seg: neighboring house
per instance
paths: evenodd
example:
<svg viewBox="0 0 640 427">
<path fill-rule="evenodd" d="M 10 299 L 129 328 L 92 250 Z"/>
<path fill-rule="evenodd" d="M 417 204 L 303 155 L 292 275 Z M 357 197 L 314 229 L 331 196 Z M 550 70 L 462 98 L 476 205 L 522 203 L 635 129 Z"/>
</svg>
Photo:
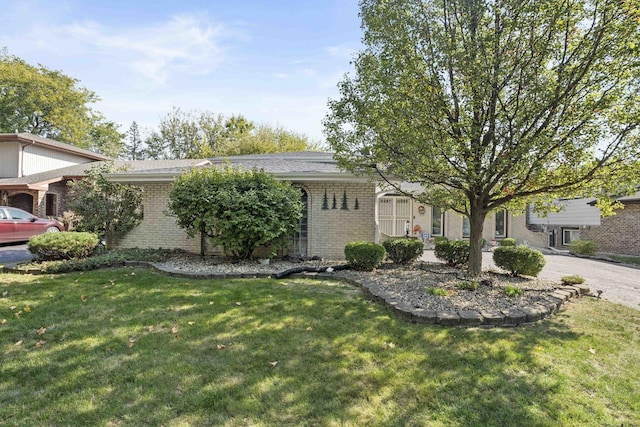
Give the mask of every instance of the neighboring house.
<svg viewBox="0 0 640 427">
<path fill-rule="evenodd" d="M 369 241 L 380 242 L 388 238 L 409 235 L 428 240 L 435 236 L 443 235 L 453 239 L 462 239 L 468 237 L 469 226 L 460 215 L 450 212 L 443 212 L 438 208 L 419 204 L 411 199 L 385 190 L 368 178 L 353 175 L 340 169 L 331 153 L 315 152 L 301 152 L 237 156 L 209 159 L 210 163 L 200 167 L 217 167 L 227 163 L 234 167 L 263 170 L 274 175 L 278 179 L 288 181 L 300 189 L 301 198 L 304 203 L 304 214 L 289 249 L 290 254 L 338 259 L 344 258 L 343 248 L 346 244 L 353 241 Z M 139 169 L 107 175 L 109 180 L 136 185 L 143 187 L 144 221 L 118 242 L 118 247 L 171 248 L 181 248 L 193 252 L 199 252 L 199 239 L 188 237 L 184 231 L 176 226 L 175 218 L 167 214 L 166 210 L 173 181 L 188 168 L 175 167 L 164 169 Z M 510 237 L 536 245 L 545 245 L 543 235 L 527 230 L 523 214 L 516 218 L 506 211 L 499 211 L 488 218 L 484 229 L 487 242 Z M 212 253 L 220 248 L 209 248 Z"/>
<path fill-rule="evenodd" d="M 595 226 L 600 226 L 601 222 L 600 213 L 599 209 L 592 205 L 596 198 L 581 198 L 577 199 L 560 199 L 554 203 L 560 210 L 557 212 L 550 212 L 546 215 L 541 215 L 535 212 L 530 205 L 527 209 L 527 225 L 530 230 L 539 232 L 548 235 L 547 246 L 562 249 L 567 249 L 571 242 L 583 238 L 582 235 L 586 229 Z"/>
<path fill-rule="evenodd" d="M 598 246 L 598 252 L 625 255 L 640 256 L 640 191 L 633 195 L 617 198 L 623 204 L 623 208 L 615 210 L 615 215 L 601 219 L 601 226 L 595 226 L 587 227 L 581 231 L 580 238 L 587 240 L 593 240 Z"/>
<path fill-rule="evenodd" d="M 50 171 L 90 164 L 97 161 L 108 160 L 105 156 L 67 144 L 62 143 L 27 133 L 16 133 L 14 134 L 0 134 L 0 205 L 17 207 L 40 216 L 56 216 L 60 214 L 59 208 L 60 204 L 59 198 L 62 191 L 55 176 L 42 176 Z M 43 178 L 29 179 L 40 174 Z"/>
</svg>

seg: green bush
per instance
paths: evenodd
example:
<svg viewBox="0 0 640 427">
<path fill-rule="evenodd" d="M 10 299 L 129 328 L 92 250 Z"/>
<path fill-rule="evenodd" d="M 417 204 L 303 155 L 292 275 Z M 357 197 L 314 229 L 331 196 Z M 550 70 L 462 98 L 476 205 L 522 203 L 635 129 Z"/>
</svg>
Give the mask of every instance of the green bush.
<svg viewBox="0 0 640 427">
<path fill-rule="evenodd" d="M 28 247 L 29 251 L 35 255 L 38 260 L 46 261 L 65 260 L 85 258 L 94 253 L 99 243 L 98 237 L 94 234 L 86 232 L 62 232 L 58 233 L 47 233 L 34 236 L 29 240 Z"/>
<path fill-rule="evenodd" d="M 381 245 L 370 242 L 361 241 L 359 242 L 352 242 L 347 244 L 344 249 L 345 257 L 350 267 L 356 270 L 370 271 L 379 266 L 382 262 L 386 254 L 385 248 Z"/>
<path fill-rule="evenodd" d="M 578 275 L 569 275 L 567 276 L 563 276 L 561 279 L 562 284 L 567 285 L 581 284 L 585 282 L 584 278 Z"/>
<path fill-rule="evenodd" d="M 418 259 L 423 253 L 424 249 L 424 245 L 420 240 L 413 238 L 402 238 L 398 239 L 395 239 L 384 241 L 382 246 L 385 248 L 388 258 L 397 264 L 408 264 Z"/>
<path fill-rule="evenodd" d="M 445 236 L 435 236 L 434 239 L 434 244 L 438 245 L 437 244 L 439 243 L 449 241 L 449 239 Z"/>
<path fill-rule="evenodd" d="M 508 285 L 503 289 L 503 291 L 504 295 L 508 297 L 518 297 L 523 295 L 524 291 L 522 288 L 516 286 Z"/>
<path fill-rule="evenodd" d="M 441 260 L 446 261 L 448 265 L 454 267 L 463 265 L 467 263 L 469 258 L 469 243 L 465 241 L 455 240 L 440 241 L 436 243 L 434 253 L 436 257 Z"/>
<path fill-rule="evenodd" d="M 591 256 L 595 256 L 598 248 L 595 242 L 588 240 L 575 240 L 570 243 L 569 248 L 570 253 L 574 254 Z"/>
<path fill-rule="evenodd" d="M 122 250 L 108 251 L 96 256 L 96 255 L 87 258 L 66 260 L 38 262 L 38 268 L 44 273 L 63 273 L 75 271 L 86 271 L 111 266 L 117 266 L 124 265 L 124 261 L 135 261 L 162 262 L 167 260 L 172 254 L 181 253 L 181 250 L 157 249 L 124 249 Z"/>
<path fill-rule="evenodd" d="M 428 294 L 436 296 L 448 296 L 448 291 L 442 288 L 437 288 L 431 287 L 427 289 Z"/>
<path fill-rule="evenodd" d="M 541 252 L 524 246 L 514 247 L 504 246 L 495 248 L 493 254 L 494 263 L 499 267 L 509 271 L 513 277 L 520 275 L 537 276 L 544 266 L 546 262 Z"/>
<path fill-rule="evenodd" d="M 505 238 L 500 242 L 500 246 L 507 247 L 515 247 L 516 245 L 516 240 L 513 238 Z"/>
<path fill-rule="evenodd" d="M 478 287 L 478 282 L 474 281 L 466 280 L 461 282 L 457 285 L 458 289 L 465 290 L 475 291 Z"/>
</svg>

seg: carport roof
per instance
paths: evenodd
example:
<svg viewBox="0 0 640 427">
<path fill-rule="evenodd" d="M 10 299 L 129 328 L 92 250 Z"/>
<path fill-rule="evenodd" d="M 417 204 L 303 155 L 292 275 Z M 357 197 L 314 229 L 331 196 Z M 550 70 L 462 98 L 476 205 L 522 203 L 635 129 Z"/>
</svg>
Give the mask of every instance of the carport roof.
<svg viewBox="0 0 640 427">
<path fill-rule="evenodd" d="M 89 169 L 107 163 L 111 161 L 99 161 L 70 166 L 17 178 L 10 178 L 0 179 L 0 190 L 46 190 L 49 184 L 65 180 L 85 177 Z M 210 163 L 205 159 L 188 159 L 184 160 L 151 160 L 129 161 L 118 160 L 112 162 L 116 168 L 126 168 L 128 172 L 143 171 L 150 172 L 156 170 L 165 170 L 169 169 L 182 170 L 189 167 L 201 166 Z"/>
</svg>

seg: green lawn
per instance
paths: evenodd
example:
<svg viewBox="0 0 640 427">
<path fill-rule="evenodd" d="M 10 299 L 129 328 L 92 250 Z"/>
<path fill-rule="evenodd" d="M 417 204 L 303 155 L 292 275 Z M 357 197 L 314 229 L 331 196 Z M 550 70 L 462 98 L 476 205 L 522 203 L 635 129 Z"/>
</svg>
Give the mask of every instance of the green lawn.
<svg viewBox="0 0 640 427">
<path fill-rule="evenodd" d="M 527 327 L 500 329 L 450 329 L 405 323 L 377 304 L 367 301 L 359 289 L 338 282 L 292 279 L 280 281 L 268 280 L 201 281 L 171 278 L 149 270 L 121 268 L 53 276 L 0 275 L 0 425 L 96 425 L 339 426 L 494 426 L 601 426 L 640 425 L 640 311 L 602 301 L 585 298 L 546 321 Z"/>
</svg>

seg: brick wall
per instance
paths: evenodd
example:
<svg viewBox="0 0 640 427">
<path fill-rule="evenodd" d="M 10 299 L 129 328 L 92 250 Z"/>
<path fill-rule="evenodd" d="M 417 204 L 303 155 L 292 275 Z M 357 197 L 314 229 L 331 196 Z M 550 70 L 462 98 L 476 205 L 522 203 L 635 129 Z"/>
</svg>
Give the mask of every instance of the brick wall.
<svg viewBox="0 0 640 427">
<path fill-rule="evenodd" d="M 310 256 L 316 255 L 331 259 L 344 259 L 344 246 L 348 243 L 354 241 L 367 241 L 374 242 L 376 233 L 375 218 L 375 185 L 370 183 L 359 183 L 322 182 L 318 183 L 306 183 L 300 186 L 305 189 L 309 196 L 309 235 L 308 252 Z M 343 200 L 345 193 L 348 210 L 342 210 Z M 325 191 L 327 195 L 327 209 L 323 209 L 323 202 Z M 337 208 L 333 209 L 333 200 L 335 194 Z M 354 209 L 356 198 L 358 202 L 358 210 Z"/>
<path fill-rule="evenodd" d="M 307 252 L 310 257 L 316 255 L 328 259 L 344 259 L 343 249 L 346 243 L 358 240 L 375 241 L 375 188 L 373 184 L 364 183 L 350 184 L 335 182 L 293 184 L 304 188 L 308 195 L 308 245 Z M 168 202 L 168 195 L 171 187 L 170 183 L 143 184 L 143 197 L 144 219 L 141 224 L 119 241 L 117 246 L 123 248 L 178 248 L 193 252 L 199 252 L 200 246 L 199 236 L 190 239 L 183 230 L 176 225 L 175 218 L 164 215 Z M 328 198 L 328 209 L 322 209 L 325 190 Z M 346 193 L 347 210 L 342 209 L 343 198 Z M 335 193 L 336 209 L 333 209 L 333 197 Z M 358 210 L 354 209 L 356 198 L 358 199 Z M 214 248 L 209 252 L 219 252 Z"/>
<path fill-rule="evenodd" d="M 144 219 L 138 226 L 117 242 L 119 248 L 177 248 L 197 253 L 200 249 L 200 237 L 189 238 L 184 230 L 176 225 L 175 219 L 164 214 L 169 200 L 168 196 L 172 185 L 171 183 L 154 183 L 143 185 L 143 205 Z"/>
<path fill-rule="evenodd" d="M 640 204 L 626 204 L 623 209 L 617 210 L 615 215 L 610 217 L 602 218 L 600 226 L 591 226 L 580 230 L 580 238 L 584 240 L 592 240 L 596 242 L 600 252 L 604 252 L 618 254 L 640 256 Z"/>
</svg>

